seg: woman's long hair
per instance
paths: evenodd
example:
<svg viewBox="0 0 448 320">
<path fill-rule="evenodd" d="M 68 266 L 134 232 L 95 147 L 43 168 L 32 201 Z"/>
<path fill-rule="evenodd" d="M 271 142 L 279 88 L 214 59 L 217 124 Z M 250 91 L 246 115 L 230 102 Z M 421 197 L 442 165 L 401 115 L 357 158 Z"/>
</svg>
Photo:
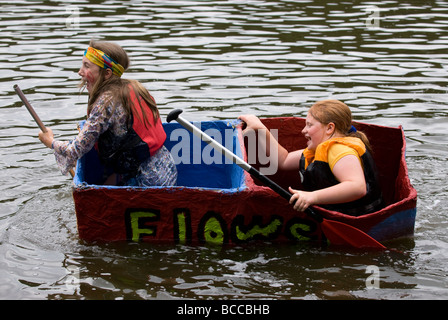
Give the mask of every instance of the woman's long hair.
<svg viewBox="0 0 448 320">
<path fill-rule="evenodd" d="M 117 103 L 121 103 L 128 116 L 128 122 L 131 118 L 131 114 L 140 118 L 139 113 L 133 111 L 134 108 L 139 107 L 144 119 L 140 119 L 146 127 L 151 126 L 147 113 L 140 103 L 140 99 L 144 100 L 152 112 L 154 123 L 159 119 L 159 112 L 156 104 L 146 88 L 142 84 L 136 80 L 123 79 L 113 74 L 109 79 L 105 79 L 105 69 L 100 68 L 100 74 L 97 80 L 93 85 L 89 97 L 87 115 L 89 115 L 95 102 L 103 93 L 108 92 L 111 96 L 111 100 L 115 108 Z M 89 46 L 102 51 L 122 66 L 126 71 L 131 63 L 128 56 L 122 47 L 114 43 L 91 40 Z M 135 91 L 138 103 L 138 107 L 131 102 L 130 96 L 130 87 Z M 86 85 L 85 81 L 81 81 L 80 86 L 82 88 Z"/>
</svg>

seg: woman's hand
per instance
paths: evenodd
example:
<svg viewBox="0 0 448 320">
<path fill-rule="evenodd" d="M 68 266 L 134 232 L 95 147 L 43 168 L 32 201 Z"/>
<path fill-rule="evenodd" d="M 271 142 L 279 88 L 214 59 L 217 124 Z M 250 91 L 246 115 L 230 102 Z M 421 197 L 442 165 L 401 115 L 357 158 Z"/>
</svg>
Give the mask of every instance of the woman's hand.
<svg viewBox="0 0 448 320">
<path fill-rule="evenodd" d="M 46 128 L 47 130 L 45 133 L 41 131 L 39 133 L 39 139 L 46 147 L 51 148 L 54 140 L 54 135 L 51 129 L 50 128 Z"/>
<path fill-rule="evenodd" d="M 246 127 L 243 131 L 243 135 L 244 134 L 249 131 L 253 130 L 256 131 L 260 129 L 266 129 L 266 128 L 259 118 L 254 115 L 250 114 L 248 115 L 242 115 L 238 117 L 238 118 L 246 123 Z"/>
<path fill-rule="evenodd" d="M 295 205 L 293 207 L 295 210 L 303 212 L 304 211 L 309 207 L 317 203 L 316 202 L 316 201 L 314 192 L 309 192 L 305 191 L 295 190 L 290 187 L 289 186 L 289 191 L 293 194 L 291 198 L 290 199 L 290 204 L 291 204 Z"/>
</svg>

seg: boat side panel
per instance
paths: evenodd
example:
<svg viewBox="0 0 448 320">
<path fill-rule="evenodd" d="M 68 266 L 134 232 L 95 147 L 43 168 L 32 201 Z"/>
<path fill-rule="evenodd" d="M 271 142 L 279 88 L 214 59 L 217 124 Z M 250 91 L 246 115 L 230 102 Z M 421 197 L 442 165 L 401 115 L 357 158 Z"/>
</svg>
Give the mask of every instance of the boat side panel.
<svg viewBox="0 0 448 320">
<path fill-rule="evenodd" d="M 404 210 L 396 213 L 390 216 L 381 222 L 377 224 L 369 230 L 368 234 L 377 240 L 380 241 L 398 238 L 407 236 L 411 236 L 414 234 L 414 230 L 416 215 L 416 208 L 412 208 L 410 209 Z"/>
<path fill-rule="evenodd" d="M 269 192 L 261 192 L 254 194 L 248 191 L 233 193 L 224 193 L 208 190 L 178 189 L 165 189 L 157 191 L 153 189 L 140 190 L 108 189 L 91 188 L 74 190 L 74 197 L 78 222 L 78 230 L 80 238 L 87 241 L 121 241 L 126 240 L 151 242 L 206 243 L 243 243 L 255 240 L 286 241 L 319 241 L 321 237 L 320 226 L 302 213 L 294 211 L 285 200 Z"/>
</svg>

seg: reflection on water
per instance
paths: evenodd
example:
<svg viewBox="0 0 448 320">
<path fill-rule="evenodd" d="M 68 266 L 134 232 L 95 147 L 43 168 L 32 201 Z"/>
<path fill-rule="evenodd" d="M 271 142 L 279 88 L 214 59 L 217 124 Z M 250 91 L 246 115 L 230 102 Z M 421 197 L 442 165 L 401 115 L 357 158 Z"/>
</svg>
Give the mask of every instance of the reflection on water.
<svg viewBox="0 0 448 320">
<path fill-rule="evenodd" d="M 328 2 L 319 0 L 301 1 L 180 1 L 0 2 L 0 195 L 0 298 L 50 299 L 81 298 L 96 299 L 244 298 L 315 299 L 364 298 L 407 299 L 414 298 L 446 298 L 447 250 L 446 228 L 448 217 L 442 209 L 447 206 L 446 168 L 447 148 L 447 86 L 448 5 L 447 1 Z M 78 240 L 69 178 L 59 175 L 52 155 L 36 140 L 38 129 L 15 94 L 12 86 L 18 83 L 44 122 L 60 137 L 68 139 L 76 134 L 76 123 L 85 116 L 87 98 L 77 87 L 81 56 L 92 37 L 116 41 L 128 51 L 132 64 L 126 76 L 143 82 L 157 100 L 163 119 L 172 109 L 181 108 L 190 120 L 229 119 L 244 113 L 254 113 L 261 116 L 305 116 L 308 108 L 315 101 L 331 97 L 349 103 L 357 120 L 392 126 L 403 125 L 408 142 L 407 157 L 411 179 L 419 194 L 416 233 L 414 239 L 400 240 L 389 245 L 403 250 L 403 255 L 335 251 L 301 245 L 267 246 L 256 244 L 245 247 L 220 248 L 123 244 L 86 244 Z M 366 268 L 375 264 L 380 270 L 380 289 L 366 290 Z"/>
</svg>

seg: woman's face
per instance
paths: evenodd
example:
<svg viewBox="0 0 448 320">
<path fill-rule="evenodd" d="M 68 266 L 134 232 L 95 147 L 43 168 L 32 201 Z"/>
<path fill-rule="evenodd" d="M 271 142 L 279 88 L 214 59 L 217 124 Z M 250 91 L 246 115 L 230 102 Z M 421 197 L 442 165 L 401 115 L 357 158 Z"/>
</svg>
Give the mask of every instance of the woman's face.
<svg viewBox="0 0 448 320">
<path fill-rule="evenodd" d="M 89 93 L 93 87 L 100 75 L 100 67 L 96 65 L 89 60 L 84 56 L 82 60 L 82 65 L 78 73 L 82 78 L 82 80 L 86 83 L 86 87 Z"/>
<path fill-rule="evenodd" d="M 316 150 L 317 146 L 321 143 L 325 141 L 329 138 L 328 131 L 328 126 L 321 123 L 317 120 L 309 113 L 308 113 L 305 126 L 302 131 L 302 135 L 303 134 L 307 140 L 307 146 L 309 150 Z"/>
</svg>

